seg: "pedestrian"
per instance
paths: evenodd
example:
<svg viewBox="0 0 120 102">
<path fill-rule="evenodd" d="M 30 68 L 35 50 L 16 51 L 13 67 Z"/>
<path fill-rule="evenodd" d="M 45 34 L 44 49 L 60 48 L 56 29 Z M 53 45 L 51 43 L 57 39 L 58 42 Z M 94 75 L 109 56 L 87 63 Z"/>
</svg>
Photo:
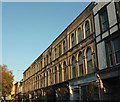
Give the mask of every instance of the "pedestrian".
<svg viewBox="0 0 120 102">
<path fill-rule="evenodd" d="M 27 97 L 26 102 L 29 102 L 29 98 L 28 99 Z"/>
</svg>

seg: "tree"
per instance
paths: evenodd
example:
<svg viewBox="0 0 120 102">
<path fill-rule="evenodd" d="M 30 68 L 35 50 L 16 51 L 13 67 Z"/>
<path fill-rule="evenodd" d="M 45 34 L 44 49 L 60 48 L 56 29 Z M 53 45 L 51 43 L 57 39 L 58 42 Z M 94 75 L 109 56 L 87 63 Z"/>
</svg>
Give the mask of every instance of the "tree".
<svg viewBox="0 0 120 102">
<path fill-rule="evenodd" d="M 0 69 L 2 74 L 2 96 L 4 97 L 4 101 L 6 96 L 11 94 L 11 92 L 13 84 L 14 77 L 12 73 L 12 71 L 8 70 L 7 66 L 5 65 L 0 65 Z"/>
</svg>

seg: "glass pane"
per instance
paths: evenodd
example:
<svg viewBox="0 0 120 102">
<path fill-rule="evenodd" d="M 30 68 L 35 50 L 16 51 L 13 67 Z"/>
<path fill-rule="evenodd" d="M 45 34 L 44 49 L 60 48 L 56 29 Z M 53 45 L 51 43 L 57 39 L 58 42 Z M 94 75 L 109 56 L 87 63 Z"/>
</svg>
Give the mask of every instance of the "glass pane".
<svg viewBox="0 0 120 102">
<path fill-rule="evenodd" d="M 113 42 L 115 52 L 119 50 L 120 50 L 120 44 L 119 46 L 120 42 L 120 38 L 118 37 L 114 39 Z"/>
<path fill-rule="evenodd" d="M 73 78 L 75 78 L 76 72 L 75 67 L 73 67 L 72 70 L 72 74 Z"/>
<path fill-rule="evenodd" d="M 71 38 L 72 48 L 74 45 L 74 34 L 72 34 Z"/>
<path fill-rule="evenodd" d="M 89 85 L 83 86 L 81 88 L 81 93 L 82 93 L 81 97 L 83 101 L 88 100 L 86 101 L 99 100 L 98 88 L 97 83 L 90 83 Z"/>
<path fill-rule="evenodd" d="M 83 74 L 83 64 L 82 64 L 80 65 L 79 66 L 79 71 L 81 77 Z"/>
<path fill-rule="evenodd" d="M 107 11 L 105 9 L 100 15 L 101 24 L 102 30 L 103 31 L 107 30 L 108 28 L 108 22 Z"/>
<path fill-rule="evenodd" d="M 112 49 L 111 44 L 109 41 L 106 45 L 107 45 L 107 53 L 110 54 L 112 53 Z"/>
<path fill-rule="evenodd" d="M 104 32 L 105 31 L 108 29 L 108 21 L 106 21 L 104 22 L 102 27 L 104 28 L 102 28 Z"/>
<path fill-rule="evenodd" d="M 73 78 L 74 78 L 76 74 L 75 65 L 75 57 L 73 57 L 72 60 L 72 74 Z"/>
<path fill-rule="evenodd" d="M 59 67 L 59 81 L 62 81 L 62 69 L 60 64 Z"/>
<path fill-rule="evenodd" d="M 110 65 L 113 65 L 113 58 L 111 53 L 109 56 Z"/>
<path fill-rule="evenodd" d="M 120 63 L 120 50 L 116 52 L 116 63 Z"/>
<path fill-rule="evenodd" d="M 89 60 L 87 64 L 88 64 L 88 73 L 92 73 L 93 71 L 93 69 L 92 60 Z"/>
<path fill-rule="evenodd" d="M 81 89 L 81 100 L 83 101 L 87 100 L 87 95 L 86 97 L 87 93 L 87 87 L 86 86 L 82 86 Z"/>
<path fill-rule="evenodd" d="M 85 26 L 86 36 L 89 36 L 90 34 L 90 29 L 89 22 L 87 21 Z"/>
<path fill-rule="evenodd" d="M 92 58 L 92 54 L 91 49 L 88 49 L 87 54 L 87 60 L 91 60 Z"/>
<path fill-rule="evenodd" d="M 65 61 L 63 66 L 64 68 L 64 78 L 66 81 L 66 62 Z"/>
<path fill-rule="evenodd" d="M 63 52 L 65 52 L 66 48 L 66 44 L 64 40 L 63 45 Z"/>
<path fill-rule="evenodd" d="M 78 32 L 78 41 L 80 42 L 82 39 L 82 31 L 79 27 Z"/>
<path fill-rule="evenodd" d="M 82 54 L 79 54 L 79 64 L 83 63 L 82 62 Z"/>
<path fill-rule="evenodd" d="M 72 65 L 74 68 L 75 64 L 75 57 L 73 57 L 72 60 Z"/>
<path fill-rule="evenodd" d="M 107 13 L 105 9 L 104 11 L 101 15 L 102 24 L 103 23 L 107 21 Z"/>
</svg>

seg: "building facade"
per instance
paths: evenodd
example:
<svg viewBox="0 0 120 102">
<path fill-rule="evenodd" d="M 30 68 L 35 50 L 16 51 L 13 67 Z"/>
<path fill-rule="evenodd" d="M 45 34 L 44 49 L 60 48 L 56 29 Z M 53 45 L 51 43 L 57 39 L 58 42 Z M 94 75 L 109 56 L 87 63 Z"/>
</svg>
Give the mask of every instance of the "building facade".
<svg viewBox="0 0 120 102">
<path fill-rule="evenodd" d="M 18 81 L 20 82 L 17 82 L 14 84 L 13 85 L 11 93 L 11 97 L 13 102 L 17 102 L 15 101 L 20 102 L 21 102 L 23 97 L 22 92 L 23 94 L 23 88 L 22 81 Z"/>
<path fill-rule="evenodd" d="M 113 0 L 110 2 L 101 2 L 96 5 L 93 10 L 94 12 L 94 18 L 96 42 L 97 56 L 97 60 L 98 66 L 97 64 L 99 71 L 98 70 L 99 75 L 99 79 L 100 77 L 103 85 L 103 89 L 101 93 L 101 99 L 104 100 L 119 100 L 119 96 L 120 90 L 119 91 L 120 81 L 120 1 L 116 2 L 114 2 Z"/>
<path fill-rule="evenodd" d="M 106 78 L 107 77 L 111 76 L 116 71 L 115 75 L 117 75 L 119 64 L 116 64 L 116 68 L 114 68 L 110 73 L 110 70 L 105 66 L 107 66 L 107 62 L 105 62 L 107 57 L 103 54 L 106 54 L 105 45 L 105 41 L 107 44 L 107 36 L 106 32 L 112 33 L 107 35 L 109 35 L 110 36 L 115 34 L 111 34 L 117 31 L 119 32 L 119 30 L 120 24 L 118 23 L 119 13 L 119 3 L 95 3 L 91 2 L 88 6 L 66 29 L 55 39 L 52 43 L 26 70 L 23 74 L 23 94 L 28 98 L 32 100 L 55 101 L 60 101 L 62 102 L 64 100 L 70 102 L 68 101 L 97 100 L 105 99 L 103 98 L 106 97 L 104 93 L 105 85 L 104 83 L 107 83 Z M 112 5 L 108 7 L 110 11 L 112 6 L 113 7 L 117 9 L 112 9 L 115 14 L 116 16 L 116 23 L 114 23 L 115 18 L 111 16 L 113 16 L 113 14 L 110 15 L 110 20 L 111 24 L 109 27 L 109 31 L 105 30 L 103 26 L 107 26 L 107 25 L 103 23 L 106 23 L 106 18 L 102 17 L 102 10 L 101 13 L 101 17 L 99 14 L 100 9 L 104 8 L 103 4 L 104 5 L 108 5 L 108 4 Z M 117 49 L 115 54 L 116 54 L 118 63 L 120 61 L 119 44 L 116 49 Z M 104 21 L 100 26 L 102 28 L 99 28 L 99 22 L 100 21 L 96 19 L 103 19 Z M 101 32 L 97 32 L 101 30 L 99 29 L 104 30 Z M 114 27 L 112 23 L 116 24 Z M 115 35 L 120 35 L 119 33 Z M 116 84 L 118 84 L 117 82 L 118 80 L 117 79 Z M 107 18 L 108 19 L 109 15 Z"/>
</svg>

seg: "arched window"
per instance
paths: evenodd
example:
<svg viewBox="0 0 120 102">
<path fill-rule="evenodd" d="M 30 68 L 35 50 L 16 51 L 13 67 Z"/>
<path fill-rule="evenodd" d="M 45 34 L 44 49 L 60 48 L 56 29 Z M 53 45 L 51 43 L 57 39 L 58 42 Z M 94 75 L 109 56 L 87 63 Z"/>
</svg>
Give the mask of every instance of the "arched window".
<svg viewBox="0 0 120 102">
<path fill-rule="evenodd" d="M 42 75 L 40 75 L 40 89 L 42 86 Z M 33 82 L 34 84 L 34 80 L 33 78 Z"/>
<path fill-rule="evenodd" d="M 65 60 L 63 64 L 64 72 L 64 80 L 67 80 L 68 76 L 67 68 Z"/>
<path fill-rule="evenodd" d="M 64 39 L 63 44 L 63 54 L 66 50 L 66 43 Z"/>
<path fill-rule="evenodd" d="M 41 65 L 40 66 L 42 70 L 42 59 L 41 61 Z"/>
<path fill-rule="evenodd" d="M 71 46 L 73 47 L 75 44 L 75 38 L 73 33 L 72 32 L 71 39 Z"/>
<path fill-rule="evenodd" d="M 72 78 L 75 78 L 76 77 L 76 73 L 75 62 L 75 57 L 73 55 L 72 60 Z"/>
<path fill-rule="evenodd" d="M 48 64 L 48 54 L 46 57 L 46 64 Z"/>
<path fill-rule="evenodd" d="M 81 28 L 78 28 L 78 42 L 82 41 L 83 37 L 83 33 Z"/>
<path fill-rule="evenodd" d="M 37 82 L 37 88 L 39 88 L 39 77 L 38 75 Z"/>
<path fill-rule="evenodd" d="M 37 90 L 37 76 L 35 79 L 35 87 Z M 29 84 L 29 83 L 28 82 L 28 84 Z"/>
<path fill-rule="evenodd" d="M 60 64 L 59 65 L 59 82 L 63 81 L 62 80 L 62 68 Z"/>
<path fill-rule="evenodd" d="M 49 79 L 50 77 L 49 81 L 50 79 L 50 84 L 52 84 L 52 72 L 53 71 L 49 70 Z"/>
<path fill-rule="evenodd" d="M 44 58 L 44 68 L 46 64 L 46 58 Z"/>
<path fill-rule="evenodd" d="M 55 65 L 54 74 L 55 74 L 54 77 L 55 81 L 53 82 L 57 83 L 57 67 Z"/>
<path fill-rule="evenodd" d="M 54 53 L 54 57 L 56 60 L 57 53 L 57 49 L 55 47 Z"/>
<path fill-rule="evenodd" d="M 48 71 L 46 71 L 46 86 L 48 86 Z"/>
<path fill-rule="evenodd" d="M 51 56 L 52 58 L 51 53 L 51 51 L 49 54 L 49 62 L 53 61 L 52 60 Z"/>
<path fill-rule="evenodd" d="M 43 87 L 45 87 L 45 72 L 43 75 Z"/>
<path fill-rule="evenodd" d="M 87 38 L 90 34 L 90 26 L 89 21 L 86 21 L 85 26 L 85 30 L 86 36 Z"/>
<path fill-rule="evenodd" d="M 83 56 L 81 52 L 80 52 L 78 57 L 79 67 L 79 75 L 82 76 L 84 74 L 83 69 Z"/>
<path fill-rule="evenodd" d="M 87 51 L 87 72 L 89 73 L 91 73 L 95 70 L 93 70 L 92 57 L 92 53 L 91 48 L 88 48 Z"/>
<path fill-rule="evenodd" d="M 62 52 L 61 45 L 59 45 L 59 56 L 60 56 Z"/>
</svg>

